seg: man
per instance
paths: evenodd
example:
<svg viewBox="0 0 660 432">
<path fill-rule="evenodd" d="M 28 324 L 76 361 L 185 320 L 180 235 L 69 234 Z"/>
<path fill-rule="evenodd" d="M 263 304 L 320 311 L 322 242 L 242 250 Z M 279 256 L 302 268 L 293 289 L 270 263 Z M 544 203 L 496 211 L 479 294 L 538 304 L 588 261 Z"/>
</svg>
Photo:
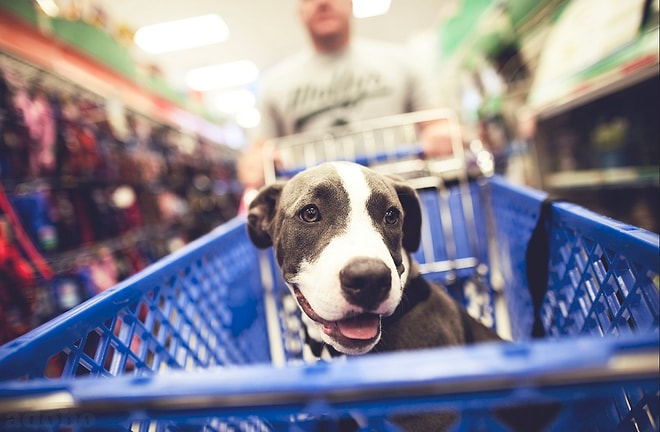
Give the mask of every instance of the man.
<svg viewBox="0 0 660 432">
<path fill-rule="evenodd" d="M 312 130 L 318 130 L 362 120 L 438 107 L 435 99 L 437 95 L 430 85 L 430 80 L 425 77 L 401 46 L 353 38 L 351 29 L 352 15 L 352 0 L 299 0 L 299 14 L 311 40 L 310 48 L 293 55 L 274 67 L 267 75 L 262 83 L 259 105 L 261 120 L 254 143 L 239 162 L 239 179 L 246 188 L 257 188 L 263 184 L 263 174 L 261 154 L 263 143 L 269 139 Z M 440 140 L 442 146 L 449 147 L 448 139 Z M 445 153 L 436 146 L 436 153 Z"/>
</svg>

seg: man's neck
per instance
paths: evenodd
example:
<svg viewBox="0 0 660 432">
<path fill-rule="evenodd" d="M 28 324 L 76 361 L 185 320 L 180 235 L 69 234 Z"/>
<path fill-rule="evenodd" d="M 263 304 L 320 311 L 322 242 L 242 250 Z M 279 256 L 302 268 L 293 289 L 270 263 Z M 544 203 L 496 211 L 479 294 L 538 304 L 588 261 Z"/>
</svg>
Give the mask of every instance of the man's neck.
<svg viewBox="0 0 660 432">
<path fill-rule="evenodd" d="M 340 52 L 346 48 L 349 44 L 350 40 L 350 36 L 347 32 L 346 34 L 340 34 L 324 37 L 313 39 L 313 45 L 316 51 L 321 54 L 335 54 Z"/>
</svg>

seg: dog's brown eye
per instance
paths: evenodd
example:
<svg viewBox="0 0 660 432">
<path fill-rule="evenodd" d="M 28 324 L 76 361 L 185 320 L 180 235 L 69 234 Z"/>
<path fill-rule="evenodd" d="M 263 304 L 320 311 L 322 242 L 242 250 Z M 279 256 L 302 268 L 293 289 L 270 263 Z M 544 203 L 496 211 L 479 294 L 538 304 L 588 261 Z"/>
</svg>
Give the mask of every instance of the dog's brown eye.
<svg viewBox="0 0 660 432">
<path fill-rule="evenodd" d="M 399 221 L 400 217 L 400 212 L 396 208 L 392 208 L 388 210 L 387 210 L 385 214 L 384 220 L 386 224 L 394 225 L 395 224 Z"/>
<path fill-rule="evenodd" d="M 305 222 L 316 222 L 321 220 L 320 212 L 315 205 L 308 205 L 300 211 L 299 215 L 301 219 Z"/>
</svg>

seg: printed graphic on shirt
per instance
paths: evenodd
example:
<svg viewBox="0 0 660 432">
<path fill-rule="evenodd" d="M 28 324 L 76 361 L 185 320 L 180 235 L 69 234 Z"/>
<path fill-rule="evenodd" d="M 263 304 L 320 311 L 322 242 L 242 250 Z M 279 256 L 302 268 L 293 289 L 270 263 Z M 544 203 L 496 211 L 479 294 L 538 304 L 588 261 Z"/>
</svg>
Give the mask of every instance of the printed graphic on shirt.
<svg viewBox="0 0 660 432">
<path fill-rule="evenodd" d="M 320 85 L 316 82 L 309 82 L 298 86 L 291 90 L 287 99 L 287 107 L 291 113 L 295 113 L 294 132 L 302 132 L 308 122 L 322 115 L 330 118 L 329 126 L 335 126 L 350 123 L 350 111 L 367 99 L 381 97 L 389 94 L 393 91 L 384 81 L 382 74 L 376 71 L 366 71 L 359 73 L 349 70 L 333 73 L 328 83 Z"/>
</svg>

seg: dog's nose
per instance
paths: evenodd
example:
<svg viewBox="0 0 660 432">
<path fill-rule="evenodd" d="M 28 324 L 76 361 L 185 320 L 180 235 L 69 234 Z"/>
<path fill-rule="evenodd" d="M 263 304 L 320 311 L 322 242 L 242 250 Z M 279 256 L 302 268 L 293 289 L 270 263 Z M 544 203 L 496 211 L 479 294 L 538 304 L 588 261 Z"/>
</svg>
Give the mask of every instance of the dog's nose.
<svg viewBox="0 0 660 432">
<path fill-rule="evenodd" d="M 373 258 L 361 257 L 351 260 L 340 272 L 340 281 L 343 295 L 349 303 L 361 307 L 366 310 L 375 310 L 387 296 L 391 288 L 391 271 L 382 260 Z"/>
</svg>

